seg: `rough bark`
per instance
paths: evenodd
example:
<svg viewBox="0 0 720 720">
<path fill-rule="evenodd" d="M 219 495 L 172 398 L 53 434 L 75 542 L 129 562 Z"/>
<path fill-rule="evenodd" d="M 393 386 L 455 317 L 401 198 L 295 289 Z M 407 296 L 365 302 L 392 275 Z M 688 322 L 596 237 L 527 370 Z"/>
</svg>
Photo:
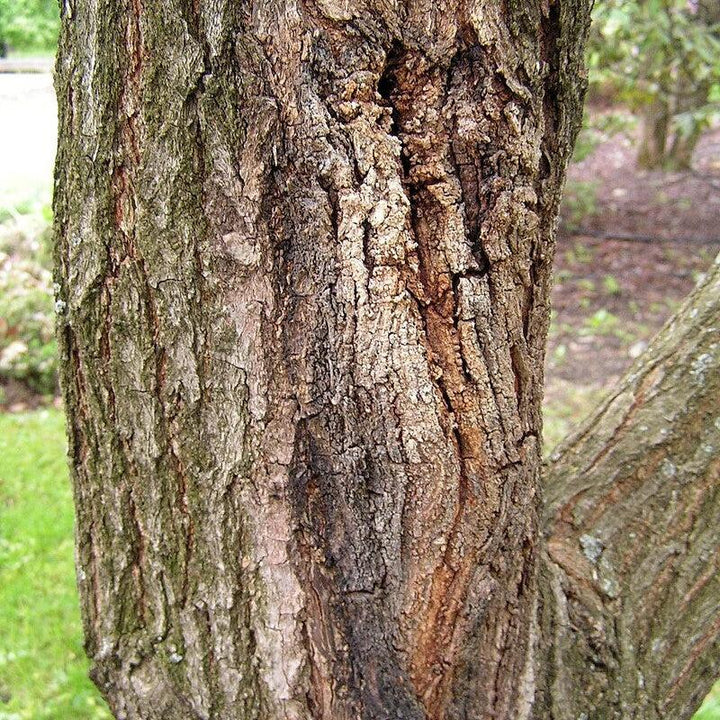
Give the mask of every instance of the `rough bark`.
<svg viewBox="0 0 720 720">
<path fill-rule="evenodd" d="M 718 571 L 718 528 L 720 524 L 720 378 L 720 255 L 708 276 L 607 401 L 552 460 L 546 492 L 545 520 L 547 557 L 544 567 L 544 636 L 548 644 L 548 668 L 554 718 L 670 718 L 690 718 L 716 678 L 720 636 L 720 575 Z"/>
<path fill-rule="evenodd" d="M 565 166 L 582 111 L 582 47 L 589 15 L 588 1 L 536 2 L 269 0 L 263 3 L 98 0 L 64 6 L 57 79 L 61 115 L 56 194 L 59 332 L 77 514 L 78 575 L 87 644 L 96 681 L 119 719 L 260 718 L 521 718 L 549 714 L 538 616 L 540 544 L 539 506 L 542 373 L 555 219 Z"/>
</svg>

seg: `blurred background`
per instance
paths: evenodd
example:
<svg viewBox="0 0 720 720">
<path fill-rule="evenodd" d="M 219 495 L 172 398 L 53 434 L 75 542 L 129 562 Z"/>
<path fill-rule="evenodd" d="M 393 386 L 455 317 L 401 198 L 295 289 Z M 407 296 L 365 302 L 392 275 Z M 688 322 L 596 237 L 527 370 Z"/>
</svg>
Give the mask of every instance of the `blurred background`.
<svg viewBox="0 0 720 720">
<path fill-rule="evenodd" d="M 720 249 L 720 0 L 596 0 L 588 57 L 590 90 L 584 124 L 570 170 L 560 221 L 551 331 L 547 362 L 546 443 L 549 452 L 607 392 L 676 309 Z M 0 0 L 0 720 L 111 718 L 105 704 L 87 678 L 73 570 L 73 510 L 65 459 L 63 420 L 57 391 L 51 259 L 51 196 L 57 119 L 51 72 L 59 21 L 55 0 Z M 697 714 L 695 720 L 720 720 L 720 683 Z"/>
</svg>

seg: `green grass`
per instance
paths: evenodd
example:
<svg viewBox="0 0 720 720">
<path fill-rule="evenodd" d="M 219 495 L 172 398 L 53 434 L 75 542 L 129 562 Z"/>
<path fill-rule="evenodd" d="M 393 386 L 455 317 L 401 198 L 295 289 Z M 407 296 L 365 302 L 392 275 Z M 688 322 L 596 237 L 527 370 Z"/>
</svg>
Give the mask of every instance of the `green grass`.
<svg viewBox="0 0 720 720">
<path fill-rule="evenodd" d="M 720 719 L 720 681 L 717 681 L 701 707 L 695 715 L 694 714 L 693 720 L 716 720 Z"/>
<path fill-rule="evenodd" d="M 0 720 L 98 720 L 111 717 L 103 701 L 87 677 L 88 664 L 82 648 L 81 629 L 73 566 L 73 517 L 71 493 L 65 461 L 63 419 L 58 410 L 43 410 L 39 412 L 0 416 Z M 718 682 L 694 720 L 720 720 L 720 686 Z"/>
<path fill-rule="evenodd" d="M 549 455 L 558 444 L 572 434 L 583 420 L 598 406 L 607 393 L 605 388 L 593 386 L 583 387 L 574 385 L 566 381 L 556 381 L 560 388 L 555 394 L 552 402 L 547 402 L 543 410 L 544 424 L 544 442 L 545 452 Z M 561 349 L 566 347 L 562 345 L 556 349 L 555 363 L 562 362 L 563 353 Z"/>
<path fill-rule="evenodd" d="M 0 629 L 0 720 L 97 720 L 111 717 L 104 703 L 87 676 L 88 665 L 82 646 L 81 629 L 73 563 L 73 517 L 71 492 L 65 460 L 63 418 L 58 410 L 44 410 L 34 413 L 0 416 Z"/>
</svg>

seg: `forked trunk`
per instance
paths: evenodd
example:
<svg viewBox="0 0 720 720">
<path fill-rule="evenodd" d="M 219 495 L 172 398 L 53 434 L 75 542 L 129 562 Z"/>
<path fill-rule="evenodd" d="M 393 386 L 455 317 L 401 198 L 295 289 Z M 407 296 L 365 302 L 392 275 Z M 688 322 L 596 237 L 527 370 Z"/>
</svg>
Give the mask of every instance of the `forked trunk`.
<svg viewBox="0 0 720 720">
<path fill-rule="evenodd" d="M 589 0 L 515 2 L 335 0 L 193 3 L 98 0 L 65 5 L 56 84 L 62 113 L 56 199 L 59 329 L 77 511 L 78 573 L 87 641 L 95 678 L 118 718 L 163 719 L 523 718 L 547 712 L 538 619 L 539 503 L 542 375 L 555 218 L 567 159 L 580 117 L 583 91 L 582 48 L 589 16 Z"/>
</svg>

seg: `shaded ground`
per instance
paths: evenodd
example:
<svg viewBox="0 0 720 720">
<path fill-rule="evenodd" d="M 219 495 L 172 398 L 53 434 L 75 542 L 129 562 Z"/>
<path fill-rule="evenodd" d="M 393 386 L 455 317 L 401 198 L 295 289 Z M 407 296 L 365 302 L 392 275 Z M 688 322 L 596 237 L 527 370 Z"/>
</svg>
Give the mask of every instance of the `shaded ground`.
<svg viewBox="0 0 720 720">
<path fill-rule="evenodd" d="M 631 139 L 619 134 L 600 144 L 590 156 L 570 168 L 568 196 L 595 185 L 594 197 L 584 205 L 594 205 L 594 212 L 578 221 L 589 234 L 571 235 L 561 230 L 557 249 L 553 298 L 553 319 L 547 357 L 546 388 L 546 432 L 549 447 L 562 439 L 617 381 L 663 324 L 667 321 L 720 250 L 720 129 L 705 135 L 697 149 L 693 171 L 686 173 L 637 171 Z M 618 241 L 611 236 L 640 236 L 644 241 Z"/>
<path fill-rule="evenodd" d="M 587 230 L 618 235 L 633 234 L 656 238 L 712 241 L 720 245 L 720 126 L 704 134 L 695 152 L 692 171 L 687 172 L 642 171 L 635 168 L 635 146 L 636 128 L 607 138 L 584 161 L 571 165 L 568 184 L 571 189 L 581 183 L 586 191 L 595 190 L 595 213 L 577 223 Z"/>
</svg>

